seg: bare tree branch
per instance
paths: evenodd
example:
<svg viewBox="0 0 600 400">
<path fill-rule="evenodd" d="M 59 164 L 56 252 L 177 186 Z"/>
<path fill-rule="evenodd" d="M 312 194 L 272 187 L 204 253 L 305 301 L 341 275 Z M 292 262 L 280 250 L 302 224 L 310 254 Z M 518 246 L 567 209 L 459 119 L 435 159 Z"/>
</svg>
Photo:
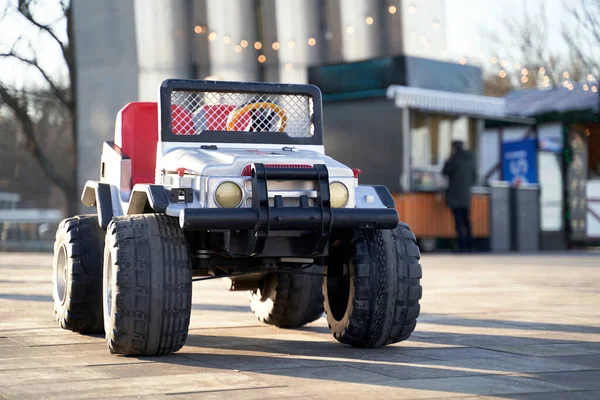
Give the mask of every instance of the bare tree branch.
<svg viewBox="0 0 600 400">
<path fill-rule="evenodd" d="M 70 42 L 63 42 L 56 34 L 50 25 L 42 24 L 33 17 L 30 7 L 32 0 L 18 0 L 18 12 L 32 24 L 51 36 L 59 46 L 61 49 L 62 54 L 66 62 L 72 81 L 73 79 L 72 74 L 74 70 L 74 61 L 72 52 Z M 71 5 L 69 1 L 68 5 L 65 1 L 61 1 L 61 6 L 67 19 L 68 31 L 71 23 Z M 71 40 L 71 34 L 67 35 Z"/>
<path fill-rule="evenodd" d="M 563 26 L 562 36 L 572 50 L 588 69 L 597 76 L 600 74 L 600 59 L 597 55 L 597 48 L 600 43 L 600 1 L 581 0 L 575 4 L 571 1 L 563 1 L 563 4 L 568 13 L 574 20 L 579 29 L 575 31 L 566 26 Z"/>
<path fill-rule="evenodd" d="M 64 15 L 66 16 L 69 8 L 70 7 L 69 0 L 60 0 L 60 5 Z"/>
<path fill-rule="evenodd" d="M 27 141 L 28 148 L 35 159 L 52 182 L 59 187 L 66 193 L 71 193 L 74 189 L 74 182 L 60 175 L 48 157 L 43 151 L 36 137 L 34 123 L 27 111 L 28 109 L 25 98 L 21 99 L 14 95 L 4 86 L 0 84 L 0 98 L 11 110 L 19 122 Z"/>
<path fill-rule="evenodd" d="M 593 58 L 589 57 L 581 47 L 578 41 L 574 40 L 572 36 L 567 34 L 563 34 L 563 38 L 567 43 L 576 56 L 581 59 L 584 65 L 591 71 L 597 73 L 600 69 L 600 64 Z"/>
<path fill-rule="evenodd" d="M 549 43 L 548 34 L 550 29 L 544 4 L 533 11 L 526 10 L 521 18 L 507 17 L 502 20 L 504 28 L 502 34 L 495 34 L 491 36 L 495 45 L 513 49 L 512 58 L 528 70 L 527 79 L 523 78 L 521 71 L 515 68 L 512 72 L 502 64 L 504 77 L 511 78 L 517 86 L 536 87 L 542 78 L 545 86 L 555 87 L 561 83 L 563 68 L 574 68 L 569 58 L 560 54 L 554 45 Z"/>
<path fill-rule="evenodd" d="M 582 25 L 589 31 L 589 33 L 593 36 L 596 41 L 600 43 L 600 27 L 597 20 L 595 20 L 588 6 L 587 2 L 581 1 L 583 9 L 584 17 L 581 19 L 586 22 Z"/>
<path fill-rule="evenodd" d="M 1 13 L 0 11 L 0 21 L 2 21 L 8 14 L 10 7 L 8 2 L 6 2 L 2 11 Z"/>
<path fill-rule="evenodd" d="M 35 20 L 30 10 L 31 0 L 19 0 L 18 5 L 18 10 L 20 14 L 28 20 L 32 24 L 48 34 L 54 39 L 61 48 L 65 48 L 66 44 L 61 41 L 53 30 L 49 25 L 45 25 Z"/>
<path fill-rule="evenodd" d="M 72 101 L 68 95 L 68 91 L 63 88 L 59 87 L 39 64 L 36 58 L 31 59 L 18 55 L 12 49 L 9 53 L 0 53 L 0 58 L 12 58 L 18 60 L 31 66 L 35 68 L 43 77 L 50 87 L 53 93 L 61 103 L 65 105 L 69 109 L 73 107 L 74 105 Z"/>
<path fill-rule="evenodd" d="M 66 21 L 66 39 L 62 40 L 54 27 L 54 23 L 41 23 L 34 12 L 35 0 L 18 0 L 16 7 L 14 2 L 8 3 L 4 11 L 0 13 L 0 20 L 11 11 L 23 18 L 25 23 L 38 28 L 41 35 L 49 35 L 59 47 L 69 73 L 68 79 L 64 87 L 39 60 L 33 47 L 29 41 L 31 55 L 21 50 L 20 44 L 24 39 L 20 37 L 12 43 L 12 48 L 0 53 L 0 59 L 14 59 L 37 70 L 49 86 L 49 90 L 35 91 L 15 90 L 0 83 L 0 106 L 4 105 L 15 115 L 15 120 L 21 127 L 26 140 L 27 150 L 36 161 L 50 182 L 58 187 L 65 194 L 67 215 L 76 214 L 78 209 L 78 199 L 76 195 L 76 176 L 77 152 L 76 67 L 74 57 L 74 37 L 72 8 L 70 0 L 60 0 L 59 6 Z M 54 140 L 45 135 L 55 119 L 64 118 L 62 125 L 69 128 L 56 131 Z M 69 167 L 65 166 L 64 159 L 55 152 L 57 148 L 63 149 L 60 153 L 69 152 Z M 50 114 L 46 107 L 54 108 Z M 53 145 L 59 142 L 59 148 Z M 44 135 L 40 135 L 43 129 Z"/>
</svg>

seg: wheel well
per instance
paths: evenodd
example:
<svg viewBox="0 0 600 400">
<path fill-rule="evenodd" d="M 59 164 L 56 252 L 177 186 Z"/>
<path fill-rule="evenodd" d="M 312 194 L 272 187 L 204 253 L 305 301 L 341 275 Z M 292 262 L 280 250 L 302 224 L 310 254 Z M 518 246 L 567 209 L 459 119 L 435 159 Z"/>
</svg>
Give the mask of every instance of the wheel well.
<svg viewBox="0 0 600 400">
<path fill-rule="evenodd" d="M 105 231 L 113 215 L 113 207 L 110 184 L 92 181 L 87 181 L 81 199 L 82 202 L 85 206 L 97 208 L 98 221 L 101 228 Z"/>
<path fill-rule="evenodd" d="M 130 202 L 128 207 L 127 214 L 141 214 L 154 213 L 155 211 L 150 204 L 148 197 L 146 192 L 142 191 L 134 191 L 131 196 Z"/>
</svg>

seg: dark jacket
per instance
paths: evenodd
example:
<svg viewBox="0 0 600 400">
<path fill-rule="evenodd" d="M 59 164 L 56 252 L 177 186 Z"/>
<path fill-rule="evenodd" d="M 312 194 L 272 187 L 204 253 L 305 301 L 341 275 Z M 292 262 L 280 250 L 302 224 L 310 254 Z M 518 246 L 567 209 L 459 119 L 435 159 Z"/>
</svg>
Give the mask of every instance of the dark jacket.
<svg viewBox="0 0 600 400">
<path fill-rule="evenodd" d="M 472 153 L 465 150 L 460 150 L 448 159 L 443 168 L 443 174 L 448 177 L 447 204 L 449 208 L 469 208 L 471 201 L 471 188 L 476 184 L 477 176 L 475 161 Z"/>
</svg>

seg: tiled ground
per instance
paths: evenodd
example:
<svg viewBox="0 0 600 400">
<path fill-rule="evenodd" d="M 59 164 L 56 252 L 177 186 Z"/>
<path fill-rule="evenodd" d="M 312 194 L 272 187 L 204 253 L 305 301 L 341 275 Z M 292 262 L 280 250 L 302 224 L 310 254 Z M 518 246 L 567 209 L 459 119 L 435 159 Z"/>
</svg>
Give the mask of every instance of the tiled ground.
<svg viewBox="0 0 600 400">
<path fill-rule="evenodd" d="M 422 314 L 416 333 L 409 341 L 382 349 L 372 350 L 355 349 L 339 344 L 330 336 L 324 318 L 300 330 L 281 330 L 260 325 L 249 311 L 245 293 L 227 292 L 218 280 L 195 284 L 193 316 L 188 344 L 176 355 L 160 358 L 139 358 L 110 355 L 102 337 L 80 335 L 61 330 L 55 324 L 52 310 L 50 277 L 51 255 L 0 253 L 0 399 L 132 397 L 259 399 L 276 398 L 451 398 L 465 397 L 535 399 L 600 399 L 600 255 L 482 256 L 461 257 L 424 255 L 422 262 L 424 268 Z"/>
</svg>

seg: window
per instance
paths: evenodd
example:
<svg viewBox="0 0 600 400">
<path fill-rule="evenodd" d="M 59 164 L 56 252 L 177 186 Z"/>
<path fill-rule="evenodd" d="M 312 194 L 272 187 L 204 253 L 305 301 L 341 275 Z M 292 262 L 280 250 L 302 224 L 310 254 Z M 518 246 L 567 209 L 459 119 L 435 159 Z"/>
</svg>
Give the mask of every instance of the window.
<svg viewBox="0 0 600 400">
<path fill-rule="evenodd" d="M 412 164 L 416 167 L 433 166 L 442 166 L 451 154 L 451 143 L 455 140 L 462 140 L 466 149 L 477 149 L 477 137 L 476 120 L 465 116 L 454 116 L 413 111 L 411 115 Z"/>
<path fill-rule="evenodd" d="M 588 169 L 589 173 L 588 174 L 589 179 L 600 180 L 600 125 L 588 125 L 584 132 L 587 138 L 588 144 Z"/>
<path fill-rule="evenodd" d="M 432 164 L 431 139 L 431 135 L 428 116 L 420 113 L 414 113 L 412 117 L 411 141 L 412 145 L 411 152 L 413 166 L 428 166 Z"/>
</svg>

